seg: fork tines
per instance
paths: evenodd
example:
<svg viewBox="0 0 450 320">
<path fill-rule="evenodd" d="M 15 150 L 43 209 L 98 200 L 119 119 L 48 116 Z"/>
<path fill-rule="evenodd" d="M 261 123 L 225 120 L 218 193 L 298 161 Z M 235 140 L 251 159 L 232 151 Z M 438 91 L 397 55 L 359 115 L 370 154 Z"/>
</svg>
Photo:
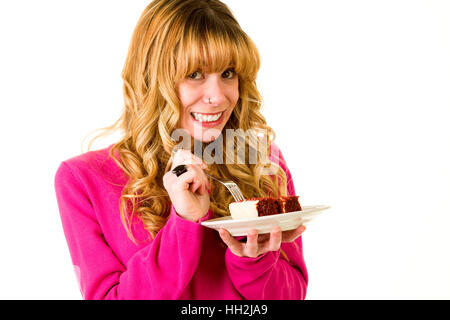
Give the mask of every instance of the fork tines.
<svg viewBox="0 0 450 320">
<path fill-rule="evenodd" d="M 222 181 L 216 178 L 208 173 L 205 172 L 207 176 L 208 176 L 224 185 L 229 191 L 232 195 L 236 202 L 237 201 L 244 201 L 245 199 L 240 189 L 237 185 L 237 184 L 232 181 Z"/>
<path fill-rule="evenodd" d="M 226 186 L 236 201 L 241 201 L 245 200 L 240 189 L 239 188 L 234 182 L 226 182 Z"/>
</svg>

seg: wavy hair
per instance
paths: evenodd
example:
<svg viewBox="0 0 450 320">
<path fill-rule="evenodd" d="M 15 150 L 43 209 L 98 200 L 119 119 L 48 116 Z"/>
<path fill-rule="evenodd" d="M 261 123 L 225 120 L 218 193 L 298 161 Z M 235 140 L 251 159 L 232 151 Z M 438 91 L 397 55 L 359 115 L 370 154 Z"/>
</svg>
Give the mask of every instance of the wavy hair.
<svg viewBox="0 0 450 320">
<path fill-rule="evenodd" d="M 220 72 L 232 66 L 239 77 L 239 100 L 224 129 L 231 129 L 257 133 L 245 138 L 245 155 L 248 160 L 250 150 L 257 150 L 259 160 L 270 153 L 270 146 L 275 138 L 275 133 L 267 124 L 261 112 L 262 98 L 257 88 L 256 79 L 260 64 L 259 53 L 254 43 L 242 29 L 227 6 L 218 0 L 154 0 L 143 12 L 135 28 L 122 74 L 124 101 L 124 109 L 119 119 L 111 126 L 99 130 L 103 131 L 89 142 L 88 151 L 95 139 L 118 130 L 123 132 L 121 139 L 111 147 L 110 155 L 128 178 L 120 199 L 121 218 L 130 238 L 134 240 L 132 229 L 134 218 L 139 218 L 153 238 L 165 224 L 170 212 L 170 199 L 163 185 L 163 175 L 172 167 L 171 151 L 178 144 L 171 136 L 177 125 L 182 109 L 175 87 L 177 83 L 197 70 L 206 68 L 212 72 Z M 286 195 L 286 175 L 277 163 L 259 161 L 255 164 L 229 163 L 210 165 L 210 172 L 219 178 L 237 181 L 246 198 L 280 195 Z M 217 217 L 229 215 L 228 206 L 233 200 L 231 195 L 219 182 L 211 181 L 213 187 L 210 208 Z M 272 176 L 263 173 L 269 166 L 277 168 Z M 234 159 L 239 148 L 234 148 L 234 154 L 227 154 L 228 159 Z M 261 150 L 261 139 L 261 135 L 266 142 L 265 150 Z M 223 150 L 228 150 L 224 144 L 230 142 L 223 138 Z M 202 149 L 208 146 L 202 142 Z"/>
</svg>

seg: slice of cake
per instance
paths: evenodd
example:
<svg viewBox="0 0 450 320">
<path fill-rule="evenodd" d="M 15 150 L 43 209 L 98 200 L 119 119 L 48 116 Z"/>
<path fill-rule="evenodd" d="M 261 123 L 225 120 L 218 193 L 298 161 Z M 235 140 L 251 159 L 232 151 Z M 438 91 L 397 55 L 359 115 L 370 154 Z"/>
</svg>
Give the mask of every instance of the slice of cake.
<svg viewBox="0 0 450 320">
<path fill-rule="evenodd" d="M 230 213 L 233 219 L 241 219 L 254 218 L 264 216 L 290 212 L 297 211 L 301 211 L 301 207 L 298 200 L 299 196 L 284 196 L 279 198 L 266 197 L 262 198 L 255 198 L 248 200 L 237 202 L 230 203 L 229 208 Z"/>
<path fill-rule="evenodd" d="M 279 199 L 279 201 L 281 205 L 281 212 L 284 213 L 292 212 L 297 211 L 301 211 L 302 209 L 298 199 L 300 197 L 298 196 L 284 196 Z"/>
</svg>

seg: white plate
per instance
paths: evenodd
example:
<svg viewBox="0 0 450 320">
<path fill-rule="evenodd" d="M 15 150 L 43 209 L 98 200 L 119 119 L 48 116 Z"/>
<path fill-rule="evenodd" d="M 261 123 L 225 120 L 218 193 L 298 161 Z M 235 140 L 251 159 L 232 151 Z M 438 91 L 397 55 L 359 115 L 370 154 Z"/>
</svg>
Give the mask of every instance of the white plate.
<svg viewBox="0 0 450 320">
<path fill-rule="evenodd" d="M 317 206 L 306 206 L 302 207 L 302 211 L 298 211 L 254 218 L 234 220 L 229 216 L 208 220 L 201 223 L 203 226 L 218 230 L 221 228 L 226 229 L 233 236 L 246 236 L 249 229 L 256 229 L 259 234 L 269 233 L 272 228 L 276 226 L 280 226 L 281 230 L 284 231 L 295 229 L 301 225 L 306 225 L 318 215 L 331 207 L 323 205 L 319 205 Z"/>
</svg>

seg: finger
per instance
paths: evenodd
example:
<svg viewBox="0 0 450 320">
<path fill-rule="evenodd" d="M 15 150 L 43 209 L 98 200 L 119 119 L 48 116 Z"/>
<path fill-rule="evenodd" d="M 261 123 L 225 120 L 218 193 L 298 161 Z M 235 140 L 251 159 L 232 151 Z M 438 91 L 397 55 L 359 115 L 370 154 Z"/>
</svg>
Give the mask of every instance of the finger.
<svg viewBox="0 0 450 320">
<path fill-rule="evenodd" d="M 190 185 L 190 190 L 193 194 L 194 193 L 201 187 L 201 185 L 198 178 L 195 176 L 194 175 L 193 181 Z"/>
<path fill-rule="evenodd" d="M 296 229 L 282 232 L 282 242 L 291 242 L 295 241 L 298 237 L 300 237 L 302 233 L 306 230 L 306 227 L 302 225 Z"/>
<path fill-rule="evenodd" d="M 202 195 L 208 192 L 207 182 L 205 182 L 201 184 L 199 191 L 201 195 Z"/>
<path fill-rule="evenodd" d="M 177 177 L 173 172 L 169 171 L 163 176 L 163 184 L 166 189 L 167 190 L 168 190 L 176 183 L 177 179 Z"/>
<path fill-rule="evenodd" d="M 193 184 L 195 181 L 196 175 L 194 170 L 191 170 L 190 171 L 188 167 L 188 171 L 184 173 L 178 177 L 174 174 L 172 175 L 175 177 L 172 183 L 176 186 L 177 186 L 177 189 L 185 190 L 189 190 L 192 191 Z"/>
<path fill-rule="evenodd" d="M 204 192 L 211 192 L 212 188 L 212 186 L 209 177 L 206 175 L 202 166 L 197 166 L 196 168 L 199 172 L 199 176 L 201 177 L 202 181 L 202 186 L 204 190 Z"/>
<path fill-rule="evenodd" d="M 258 254 L 258 250 L 259 246 L 258 241 L 258 235 L 257 230 L 253 229 L 252 229 L 248 231 L 247 237 L 247 241 L 245 245 L 245 251 L 247 256 L 252 257 L 256 257 Z"/>
<path fill-rule="evenodd" d="M 198 188 L 196 190 L 197 193 L 201 195 L 203 195 L 205 193 L 205 189 L 204 185 L 199 182 L 198 183 Z"/>
<path fill-rule="evenodd" d="M 228 247 L 232 253 L 238 256 L 242 257 L 243 255 L 243 250 L 244 244 L 236 240 L 227 230 L 223 229 L 219 229 L 219 234 L 222 240 Z"/>
<path fill-rule="evenodd" d="M 194 193 L 198 191 L 202 193 L 202 190 L 199 190 L 202 186 L 206 184 L 206 177 L 202 177 L 203 174 L 201 169 L 198 168 L 198 165 L 186 165 L 187 172 L 184 173 L 177 177 L 176 175 L 172 173 L 173 183 L 179 186 L 178 188 L 182 190 L 188 190 Z"/>
<path fill-rule="evenodd" d="M 202 182 L 197 176 L 194 181 L 195 181 L 195 184 L 193 185 L 192 192 L 194 193 L 196 192 L 201 195 L 205 194 L 207 191 L 207 189 L 205 185 L 205 182 Z"/>
<path fill-rule="evenodd" d="M 267 240 L 260 244 L 260 254 L 262 254 L 269 251 L 276 251 L 280 248 L 281 244 L 282 234 L 280 227 L 279 228 L 278 226 L 273 228 L 268 236 Z"/>
<path fill-rule="evenodd" d="M 189 150 L 179 149 L 175 154 L 173 160 L 172 169 L 178 165 L 183 164 L 188 165 L 188 164 L 192 165 L 196 164 L 201 165 L 204 169 L 208 168 L 208 167 L 204 161 L 200 158 L 190 152 Z"/>
<path fill-rule="evenodd" d="M 280 227 L 278 226 L 271 230 L 269 242 L 268 246 L 268 250 L 272 251 L 276 251 L 280 248 L 282 239 L 282 232 Z"/>
<path fill-rule="evenodd" d="M 163 183 L 166 184 L 170 183 L 170 182 L 174 181 L 174 176 L 177 176 L 171 171 L 169 171 L 165 173 L 163 177 Z"/>
<path fill-rule="evenodd" d="M 191 164 L 190 169 L 196 172 L 196 177 L 195 181 L 199 184 L 195 186 L 195 189 L 201 194 L 206 193 L 208 189 L 209 191 L 209 186 L 210 184 L 208 179 L 200 165 L 192 165 Z"/>
</svg>

